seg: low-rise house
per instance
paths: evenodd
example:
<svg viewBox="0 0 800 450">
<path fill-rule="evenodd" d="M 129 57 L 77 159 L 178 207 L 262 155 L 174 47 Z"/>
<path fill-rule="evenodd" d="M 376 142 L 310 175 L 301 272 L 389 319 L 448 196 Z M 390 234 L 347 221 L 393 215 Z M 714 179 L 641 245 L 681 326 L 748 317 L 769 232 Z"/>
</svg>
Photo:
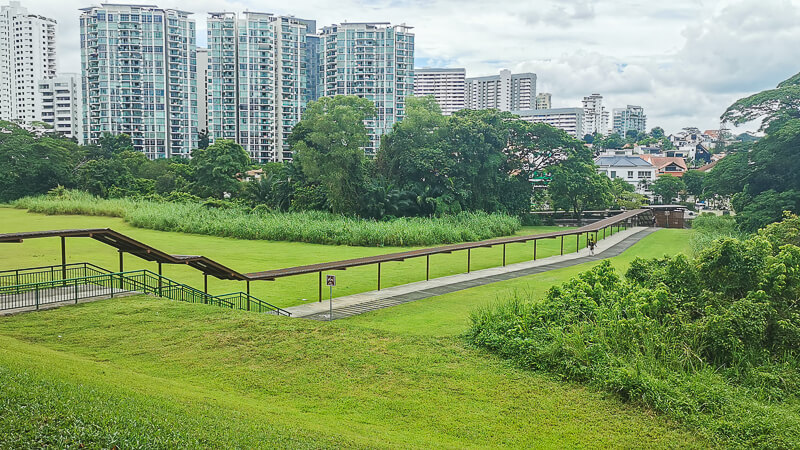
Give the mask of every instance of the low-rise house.
<svg viewBox="0 0 800 450">
<path fill-rule="evenodd" d="M 637 155 L 623 155 L 606 154 L 598 156 L 594 161 L 598 168 L 598 172 L 604 174 L 612 179 L 616 178 L 620 178 L 631 184 L 635 188 L 637 193 L 645 195 L 650 195 L 649 187 L 656 179 L 656 168 L 649 162 Z"/>
<path fill-rule="evenodd" d="M 684 158 L 672 156 L 641 155 L 641 158 L 654 166 L 656 170 L 656 176 L 666 175 L 665 174 L 681 177 L 687 171 L 687 165 Z"/>
</svg>

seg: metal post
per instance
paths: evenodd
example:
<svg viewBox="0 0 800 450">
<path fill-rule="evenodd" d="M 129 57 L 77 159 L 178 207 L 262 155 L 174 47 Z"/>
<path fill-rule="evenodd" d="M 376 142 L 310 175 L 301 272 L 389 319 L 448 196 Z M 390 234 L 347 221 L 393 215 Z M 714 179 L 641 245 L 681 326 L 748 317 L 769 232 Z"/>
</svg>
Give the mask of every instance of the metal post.
<svg viewBox="0 0 800 450">
<path fill-rule="evenodd" d="M 537 244 L 538 240 L 534 239 L 533 252 L 533 260 L 535 261 L 537 257 Z"/>
<path fill-rule="evenodd" d="M 564 251 L 564 235 L 562 235 L 561 238 L 561 254 L 563 257 Z"/>
<path fill-rule="evenodd" d="M 329 321 L 333 320 L 332 319 L 332 289 L 333 285 L 329 286 Z"/>
<path fill-rule="evenodd" d="M 78 302 L 78 286 L 77 281 L 74 285 L 75 303 L 76 305 Z"/>
<path fill-rule="evenodd" d="M 426 255 L 426 281 L 429 281 L 430 277 L 430 255 Z"/>
<path fill-rule="evenodd" d="M 204 273 L 204 292 L 207 296 L 208 292 L 208 274 L 206 273 Z"/>
<path fill-rule="evenodd" d="M 379 261 L 377 264 L 377 290 L 380 291 L 381 287 L 381 264 Z"/>
<path fill-rule="evenodd" d="M 503 244 L 503 266 L 506 266 L 506 244 Z"/>
<path fill-rule="evenodd" d="M 35 291 L 35 300 L 36 310 L 39 310 L 39 286 L 36 286 Z"/>
<path fill-rule="evenodd" d="M 61 235 L 61 251 L 62 273 L 62 280 L 66 280 L 66 263 L 65 242 L 65 237 Z"/>
<path fill-rule="evenodd" d="M 162 296 L 162 263 L 158 261 L 158 281 L 159 279 L 158 288 L 159 296 Z"/>
<path fill-rule="evenodd" d="M 321 302 L 322 300 L 322 273 L 320 270 L 318 278 L 319 280 L 319 300 L 317 301 Z"/>
<path fill-rule="evenodd" d="M 119 254 L 119 272 L 122 273 L 123 271 L 123 253 L 120 249 Z M 123 288 L 123 278 L 121 274 L 119 283 L 120 285 L 120 290 L 124 289 Z"/>
<path fill-rule="evenodd" d="M 606 237 L 606 227 L 603 227 L 603 237 L 604 235 L 603 239 L 607 238 Z"/>
<path fill-rule="evenodd" d="M 576 234 L 576 252 L 579 251 L 580 247 L 580 233 Z"/>
<path fill-rule="evenodd" d="M 470 273 L 471 265 L 471 249 L 468 248 L 467 268 L 467 273 Z"/>
<path fill-rule="evenodd" d="M 246 281 L 247 291 L 247 305 L 246 307 L 247 311 L 250 311 L 250 280 L 248 280 Z"/>
</svg>

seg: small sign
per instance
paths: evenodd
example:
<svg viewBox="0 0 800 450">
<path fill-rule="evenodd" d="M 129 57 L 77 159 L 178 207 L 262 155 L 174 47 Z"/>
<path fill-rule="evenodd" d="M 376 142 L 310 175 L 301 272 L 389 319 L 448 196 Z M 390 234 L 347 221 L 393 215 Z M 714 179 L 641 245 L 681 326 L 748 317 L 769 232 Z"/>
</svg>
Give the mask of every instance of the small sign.
<svg viewBox="0 0 800 450">
<path fill-rule="evenodd" d="M 326 285 L 329 286 L 335 286 L 336 284 L 336 279 L 335 275 L 326 275 Z"/>
</svg>

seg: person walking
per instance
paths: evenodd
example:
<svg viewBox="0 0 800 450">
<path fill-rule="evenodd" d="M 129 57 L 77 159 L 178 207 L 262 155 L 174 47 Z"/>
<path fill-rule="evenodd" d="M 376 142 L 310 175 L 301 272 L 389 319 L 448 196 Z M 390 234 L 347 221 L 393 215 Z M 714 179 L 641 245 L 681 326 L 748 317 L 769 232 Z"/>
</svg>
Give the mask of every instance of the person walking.
<svg viewBox="0 0 800 450">
<path fill-rule="evenodd" d="M 653 215 L 652 220 L 652 227 L 654 227 L 655 228 L 657 223 L 655 215 Z"/>
<path fill-rule="evenodd" d="M 590 238 L 588 242 L 588 246 L 590 250 L 590 253 L 593 257 L 596 244 L 594 240 Z"/>
</svg>

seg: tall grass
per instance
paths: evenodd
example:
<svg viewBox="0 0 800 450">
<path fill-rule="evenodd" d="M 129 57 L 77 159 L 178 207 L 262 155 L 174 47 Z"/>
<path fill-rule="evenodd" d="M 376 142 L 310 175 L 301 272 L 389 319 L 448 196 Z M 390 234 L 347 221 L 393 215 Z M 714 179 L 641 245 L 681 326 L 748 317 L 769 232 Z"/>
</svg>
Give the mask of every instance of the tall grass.
<svg viewBox="0 0 800 450">
<path fill-rule="evenodd" d="M 708 247 L 716 240 L 727 238 L 742 239 L 746 237 L 747 233 L 743 232 L 739 229 L 733 216 L 721 216 L 710 213 L 704 213 L 692 220 L 692 229 L 697 231 L 690 236 L 690 245 L 694 254 L 696 254 Z"/>
<path fill-rule="evenodd" d="M 374 246 L 416 246 L 445 244 L 479 240 L 512 234 L 521 228 L 520 220 L 511 216 L 476 212 L 432 218 L 400 218 L 389 221 L 379 221 L 347 217 L 318 211 L 285 213 L 249 209 L 244 207 L 210 208 L 198 203 L 175 203 L 121 198 L 117 199 L 102 199 L 83 192 L 71 191 L 65 195 L 27 197 L 14 202 L 15 207 L 45 214 L 71 214 L 120 217 L 135 227 L 158 230 L 255 240 L 289 241 L 337 245 Z"/>
</svg>

